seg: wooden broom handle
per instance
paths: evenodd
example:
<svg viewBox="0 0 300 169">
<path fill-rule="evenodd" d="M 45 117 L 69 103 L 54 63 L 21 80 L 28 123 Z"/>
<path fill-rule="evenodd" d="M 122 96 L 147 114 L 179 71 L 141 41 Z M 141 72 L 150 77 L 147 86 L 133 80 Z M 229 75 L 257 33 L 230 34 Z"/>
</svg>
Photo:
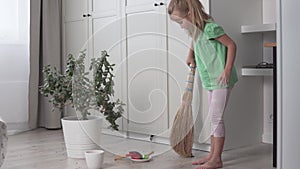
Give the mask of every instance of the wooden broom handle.
<svg viewBox="0 0 300 169">
<path fill-rule="evenodd" d="M 190 73 L 194 75 L 195 73 L 196 66 L 194 64 L 190 64 L 189 69 L 190 67 Z"/>
<path fill-rule="evenodd" d="M 148 154 L 144 154 L 149 156 L 154 153 L 154 151 L 149 152 Z"/>
<path fill-rule="evenodd" d="M 119 156 L 115 156 L 114 159 L 115 161 L 118 160 L 125 158 L 126 158 L 126 156 L 118 155 Z"/>
<path fill-rule="evenodd" d="M 196 68 L 194 64 L 190 64 L 190 70 L 187 78 L 186 91 L 192 92 L 193 90 L 194 79 L 195 73 L 195 68 Z"/>
</svg>

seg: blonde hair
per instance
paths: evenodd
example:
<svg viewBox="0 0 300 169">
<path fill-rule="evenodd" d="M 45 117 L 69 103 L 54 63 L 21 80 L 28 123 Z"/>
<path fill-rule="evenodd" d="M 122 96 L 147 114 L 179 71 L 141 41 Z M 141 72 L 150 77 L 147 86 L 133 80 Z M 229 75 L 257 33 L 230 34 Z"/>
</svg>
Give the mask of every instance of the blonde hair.
<svg viewBox="0 0 300 169">
<path fill-rule="evenodd" d="M 208 20 L 213 18 L 205 12 L 203 6 L 199 0 L 171 0 L 168 7 L 168 14 L 170 15 L 172 14 L 174 10 L 178 10 L 183 13 L 185 14 L 189 14 L 187 13 L 190 12 L 191 21 L 193 25 L 195 25 L 198 29 L 203 30 L 206 22 L 208 22 L 210 21 Z"/>
</svg>

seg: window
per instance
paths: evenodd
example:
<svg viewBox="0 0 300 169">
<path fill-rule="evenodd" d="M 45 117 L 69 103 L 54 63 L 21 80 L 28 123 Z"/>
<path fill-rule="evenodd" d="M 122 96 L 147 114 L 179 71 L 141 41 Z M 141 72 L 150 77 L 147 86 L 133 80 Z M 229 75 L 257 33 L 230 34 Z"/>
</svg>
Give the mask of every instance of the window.
<svg viewBox="0 0 300 169">
<path fill-rule="evenodd" d="M 28 32 L 29 28 L 29 0 L 0 0 L 0 43 L 27 43 L 29 34 Z"/>
</svg>

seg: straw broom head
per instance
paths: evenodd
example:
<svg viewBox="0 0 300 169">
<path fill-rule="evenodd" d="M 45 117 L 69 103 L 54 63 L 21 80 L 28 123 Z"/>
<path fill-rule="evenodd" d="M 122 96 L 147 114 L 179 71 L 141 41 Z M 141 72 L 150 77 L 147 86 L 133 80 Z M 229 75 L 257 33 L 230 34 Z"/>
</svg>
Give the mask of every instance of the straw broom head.
<svg viewBox="0 0 300 169">
<path fill-rule="evenodd" d="M 192 66 L 190 72 L 188 76 L 187 88 L 182 97 L 182 101 L 178 109 L 175 117 L 173 123 L 173 125 L 171 129 L 170 139 L 170 143 L 174 151 L 183 157 L 192 157 L 192 149 L 194 137 L 194 128 L 193 121 L 192 108 L 191 104 L 193 95 L 192 90 L 193 92 L 193 84 L 194 80 L 195 68 L 193 67 Z"/>
</svg>

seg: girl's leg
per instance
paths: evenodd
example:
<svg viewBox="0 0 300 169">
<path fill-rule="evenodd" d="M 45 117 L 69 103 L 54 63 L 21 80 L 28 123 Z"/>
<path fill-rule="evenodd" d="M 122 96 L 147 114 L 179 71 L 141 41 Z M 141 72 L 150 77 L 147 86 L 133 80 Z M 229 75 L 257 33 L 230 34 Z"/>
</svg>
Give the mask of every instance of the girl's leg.
<svg viewBox="0 0 300 169">
<path fill-rule="evenodd" d="M 192 162 L 192 165 L 201 165 L 207 162 L 212 158 L 214 150 L 215 145 L 214 140 L 215 140 L 213 136 L 210 137 L 211 141 L 210 152 L 207 156 L 205 156 L 196 161 Z"/>
<path fill-rule="evenodd" d="M 201 165 L 198 169 L 205 169 L 220 168 L 223 166 L 222 161 L 221 154 L 222 154 L 225 138 L 225 128 L 224 123 L 223 116 L 228 100 L 231 89 L 231 88 L 227 89 L 219 89 L 213 90 L 212 95 L 211 101 L 209 109 L 209 113 L 211 116 L 211 127 L 212 143 L 214 148 L 209 160 L 205 164 Z"/>
<path fill-rule="evenodd" d="M 201 165 L 205 163 L 210 160 L 211 156 L 212 157 L 214 150 L 214 139 L 212 134 L 210 138 L 211 140 L 210 152 L 209 155 L 206 156 L 201 158 L 198 160 L 193 162 L 192 165 Z M 212 90 L 209 90 L 208 93 L 208 105 L 210 108 L 210 105 L 212 97 Z M 210 114 L 209 116 L 211 116 Z"/>
</svg>

